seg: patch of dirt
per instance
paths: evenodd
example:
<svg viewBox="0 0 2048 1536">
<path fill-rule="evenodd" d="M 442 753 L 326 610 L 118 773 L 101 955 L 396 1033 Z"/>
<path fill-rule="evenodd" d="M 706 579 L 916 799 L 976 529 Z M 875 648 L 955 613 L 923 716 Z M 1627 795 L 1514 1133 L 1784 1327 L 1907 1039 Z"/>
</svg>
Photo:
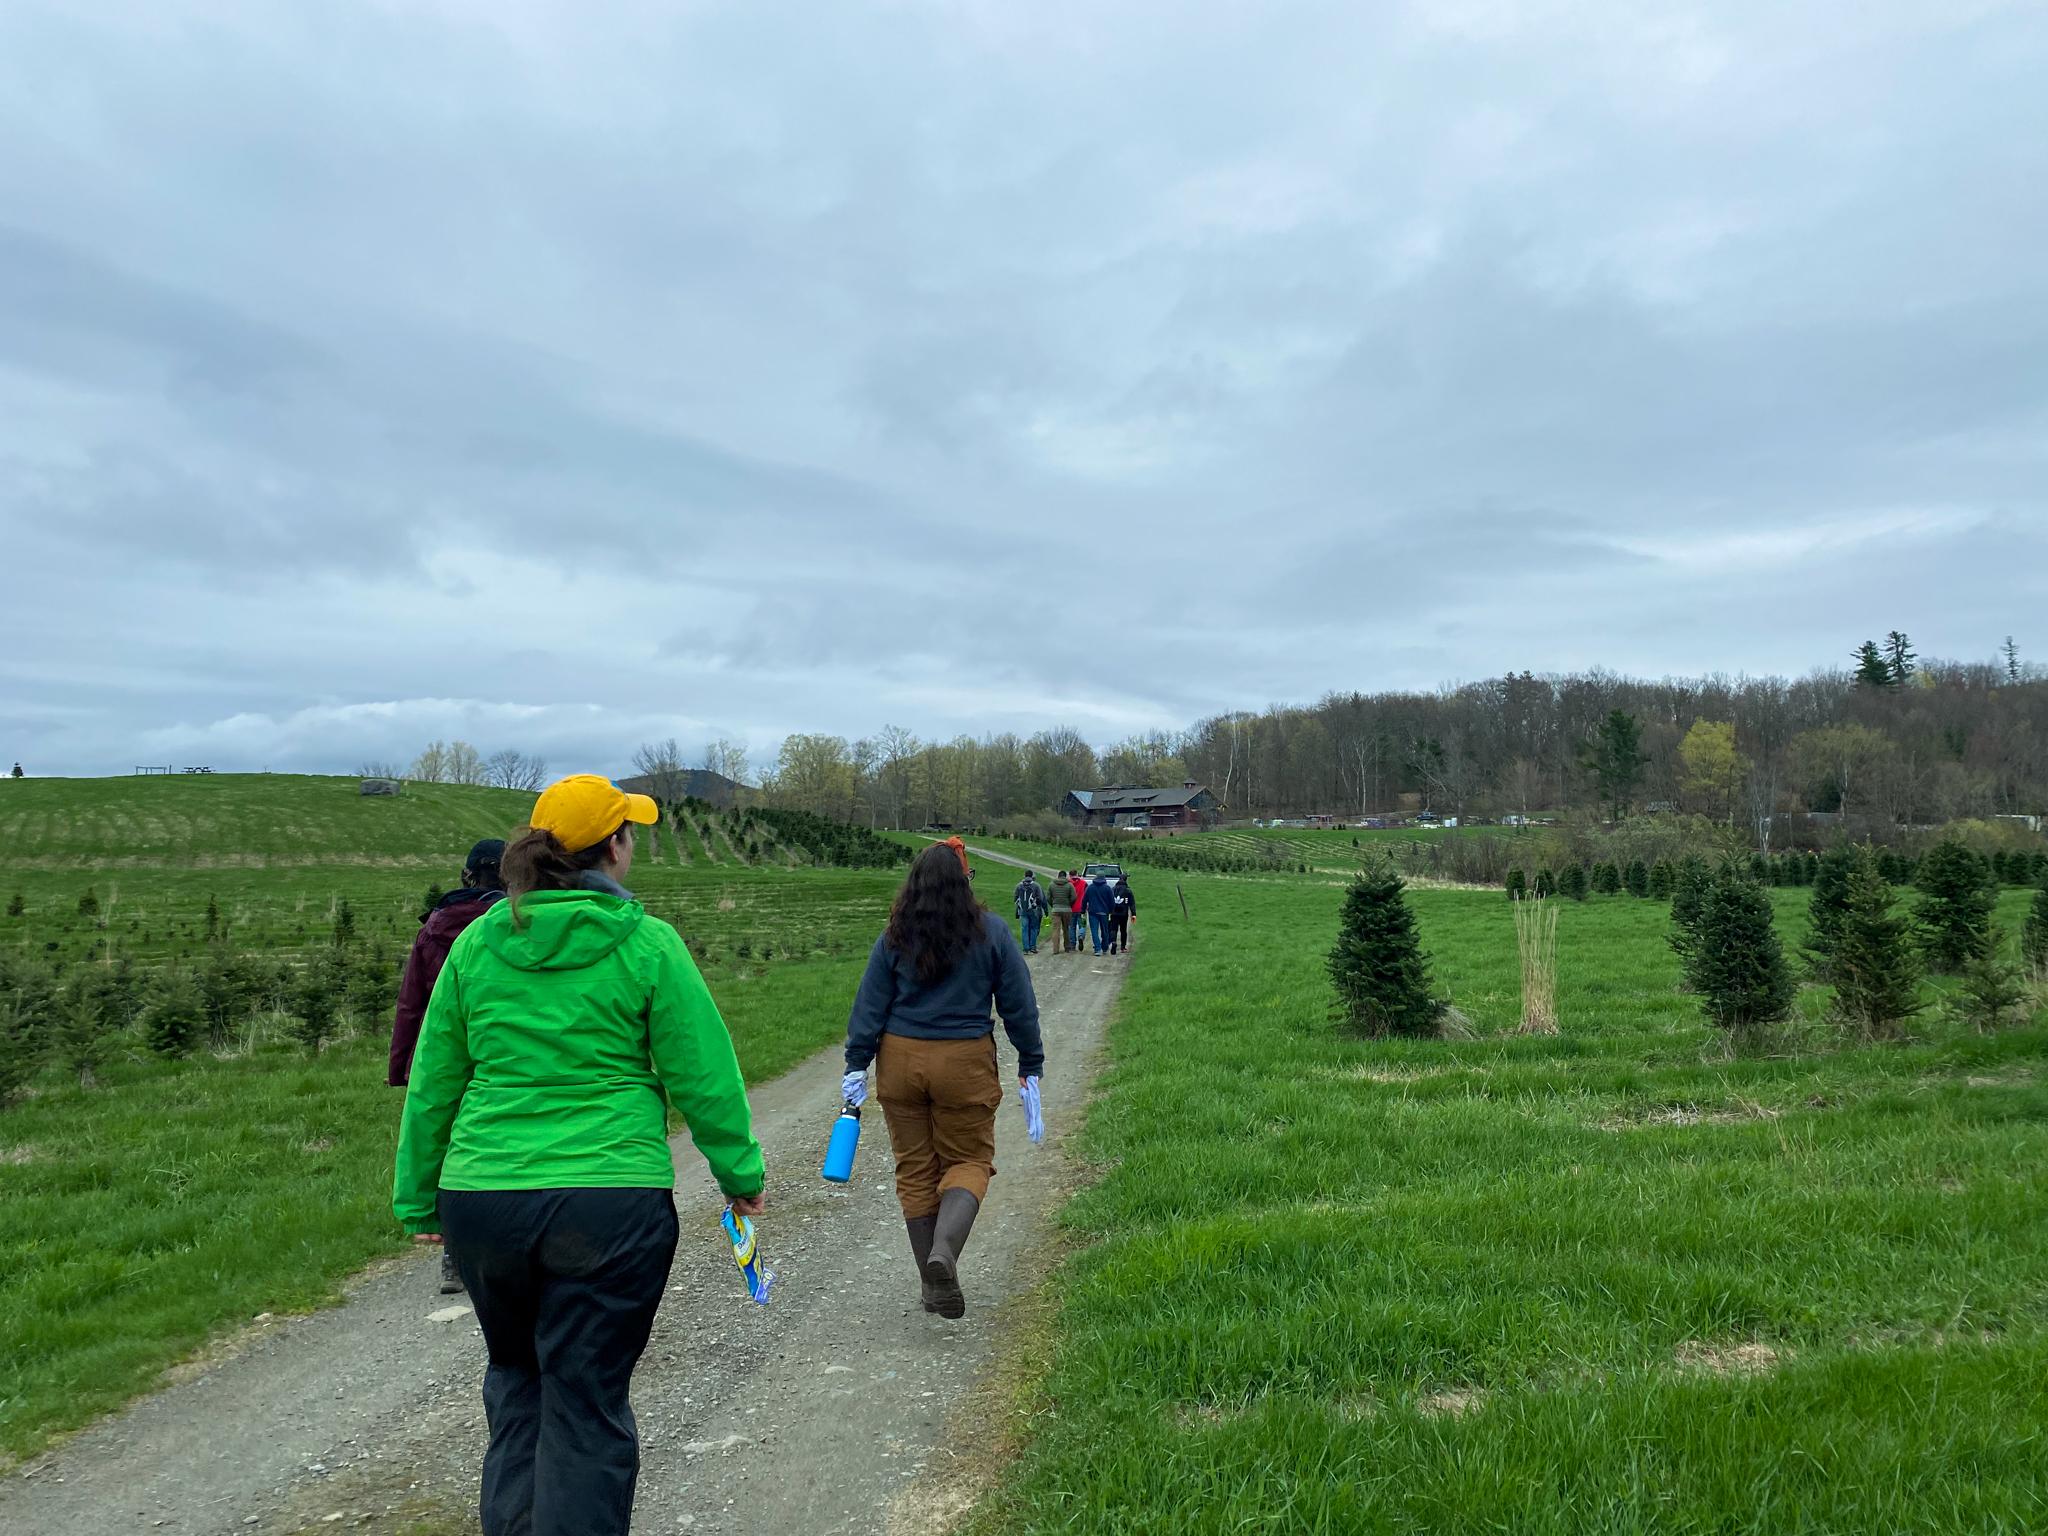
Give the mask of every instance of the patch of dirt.
<svg viewBox="0 0 2048 1536">
<path fill-rule="evenodd" d="M 1460 1075 L 1490 1076 L 1490 1069 L 1482 1066 L 1442 1065 L 1409 1067 L 1359 1067 L 1339 1070 L 1331 1075 L 1344 1079 L 1368 1081 L 1381 1084 L 1400 1084 L 1432 1078 Z"/>
<path fill-rule="evenodd" d="M 1414 1405 L 1418 1413 L 1427 1418 L 1458 1418 L 1475 1411 L 1485 1403 L 1487 1393 L 1477 1388 L 1450 1389 L 1430 1394 L 1416 1400 Z"/>
<path fill-rule="evenodd" d="M 1747 1341 L 1730 1344 L 1716 1344 L 1698 1340 L 1687 1340 L 1678 1345 L 1673 1354 L 1673 1362 L 1679 1369 L 1720 1376 L 1736 1376 L 1764 1374 L 1776 1369 L 1784 1357 L 1780 1349 L 1760 1341 Z"/>
<path fill-rule="evenodd" d="M 1729 1105 L 1705 1106 L 1691 1104 L 1654 1106 L 1629 1114 L 1611 1116 L 1598 1122 L 1599 1128 L 1614 1131 L 1654 1128 L 1683 1127 L 1710 1124 L 1741 1124 L 1779 1119 L 1784 1111 L 1754 1101 L 1738 1099 Z"/>
<path fill-rule="evenodd" d="M 0 1148 L 0 1164 L 15 1166 L 22 1166 L 39 1160 L 42 1155 L 38 1149 L 32 1146 L 25 1144 Z"/>
</svg>

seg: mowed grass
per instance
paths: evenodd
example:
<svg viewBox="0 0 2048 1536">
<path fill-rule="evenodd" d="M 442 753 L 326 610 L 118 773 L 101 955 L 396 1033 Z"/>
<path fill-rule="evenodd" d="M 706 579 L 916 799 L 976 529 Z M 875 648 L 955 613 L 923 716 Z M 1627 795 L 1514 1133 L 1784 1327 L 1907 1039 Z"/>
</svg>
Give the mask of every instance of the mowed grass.
<svg viewBox="0 0 2048 1536">
<path fill-rule="evenodd" d="M 403 1094 L 384 1086 L 387 1019 L 374 1019 L 312 1060 L 263 1020 L 227 1055 L 164 1061 L 124 1034 L 88 1088 L 54 1064 L 0 1116 L 0 1460 L 32 1453 L 55 1433 L 86 1422 L 157 1382 L 165 1367 L 254 1316 L 319 1306 L 364 1262 L 404 1246 L 388 1211 L 391 1164 Z M 397 860 L 366 821 L 394 803 L 356 799 L 351 780 L 330 858 L 316 840 L 272 864 L 224 865 L 186 856 L 168 832 L 156 843 L 158 863 L 97 864 L 80 832 L 60 834 L 66 857 L 49 861 L 18 843 L 0 876 L 0 894 L 24 893 L 26 914 L 0 918 L 0 941 L 76 965 L 132 956 L 148 970 L 201 960 L 207 899 L 219 902 L 230 947 L 291 956 L 331 942 L 335 908 L 348 901 L 361 942 L 404 953 L 429 879 L 453 886 L 463 851 L 505 814 L 494 791 L 447 789 L 457 826 L 420 845 L 445 849 L 435 860 Z M 656 916 L 672 921 L 697 950 L 750 1081 L 774 1077 L 840 1036 L 862 965 L 901 872 L 676 864 L 672 856 L 642 859 L 631 882 Z M 227 780 L 120 781 L 138 799 L 170 787 L 211 792 Z M 78 915 L 78 896 L 91 886 L 101 906 L 99 919 Z M 312 807 L 321 806 L 329 780 L 297 781 Z M 315 809 L 285 807 L 301 829 L 314 825 Z M 523 816 L 531 797 L 509 796 Z"/>
<path fill-rule="evenodd" d="M 1358 1042 L 1332 1032 L 1321 968 L 1342 893 L 1334 884 L 1188 880 L 1191 923 L 1172 913 L 1146 923 L 1082 1146 L 1099 1173 L 1065 1215 L 1086 1246 L 1061 1275 L 1059 1340 L 1015 1475 L 981 1510 L 982 1527 L 1024 1531 L 2022 1532 L 2048 1524 L 2048 1083 L 2048 1019 L 1979 1037 L 1930 1014 L 1906 1045 L 1822 1049 L 1817 992 L 1784 1055 L 1730 1061 L 1676 984 L 1664 905 L 1612 897 L 1563 909 L 1558 1038 L 1517 1037 L 1517 971 L 1508 909 L 1498 895 L 1446 889 L 1410 893 L 1439 975 L 1481 1036 L 1470 1041 Z M 1788 942 L 1803 928 L 1804 892 L 1774 897 Z M 2000 913 L 2010 932 L 2025 893 L 2007 892 Z"/>
</svg>

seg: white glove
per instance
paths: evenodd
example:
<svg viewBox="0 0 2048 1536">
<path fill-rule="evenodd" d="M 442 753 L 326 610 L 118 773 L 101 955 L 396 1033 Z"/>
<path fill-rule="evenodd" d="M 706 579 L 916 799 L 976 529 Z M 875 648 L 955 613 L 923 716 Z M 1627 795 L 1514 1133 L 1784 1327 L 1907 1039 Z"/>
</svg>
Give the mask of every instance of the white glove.
<svg viewBox="0 0 2048 1536">
<path fill-rule="evenodd" d="M 1044 1135 L 1044 1126 L 1039 1077 L 1033 1076 L 1022 1079 L 1020 1096 L 1027 1122 L 1027 1133 L 1030 1141 L 1036 1144 L 1042 1142 Z"/>
<path fill-rule="evenodd" d="M 865 1070 L 846 1073 L 842 1080 L 842 1097 L 844 1101 L 858 1107 L 865 1102 L 867 1095 L 867 1076 Z"/>
</svg>

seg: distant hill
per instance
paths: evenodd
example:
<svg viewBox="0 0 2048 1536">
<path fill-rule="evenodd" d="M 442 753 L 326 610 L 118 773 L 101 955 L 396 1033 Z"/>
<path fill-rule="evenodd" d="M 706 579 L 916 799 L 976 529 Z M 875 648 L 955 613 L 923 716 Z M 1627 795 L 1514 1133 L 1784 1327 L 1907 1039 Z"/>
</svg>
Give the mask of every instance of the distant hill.
<svg viewBox="0 0 2048 1536">
<path fill-rule="evenodd" d="M 745 787 L 726 777 L 703 769 L 680 770 L 680 795 L 669 798 L 688 797 L 703 801 L 720 810 L 730 809 L 734 804 L 737 791 Z M 650 776 L 641 775 L 615 780 L 621 788 L 634 793 L 655 794 L 654 781 Z"/>
<path fill-rule="evenodd" d="M 190 776 L 0 780 L 0 868 L 45 866 L 75 862 L 230 867 L 237 863 L 361 863 L 459 855 L 480 838 L 505 836 L 525 819 L 535 799 L 530 793 L 471 786 L 408 783 L 397 797 L 362 797 L 358 778 L 216 773 Z"/>
</svg>

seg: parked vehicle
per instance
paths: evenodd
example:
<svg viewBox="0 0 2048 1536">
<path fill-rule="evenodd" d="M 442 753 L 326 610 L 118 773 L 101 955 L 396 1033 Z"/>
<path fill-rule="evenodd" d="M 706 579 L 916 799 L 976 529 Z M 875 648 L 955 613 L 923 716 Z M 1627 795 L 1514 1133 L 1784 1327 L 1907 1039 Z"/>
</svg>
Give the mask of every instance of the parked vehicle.
<svg viewBox="0 0 2048 1536">
<path fill-rule="evenodd" d="M 1121 864 L 1110 862 L 1092 862 L 1084 865 L 1083 874 L 1091 880 L 1104 875 L 1114 881 L 1125 877 L 1125 872 Z"/>
</svg>

